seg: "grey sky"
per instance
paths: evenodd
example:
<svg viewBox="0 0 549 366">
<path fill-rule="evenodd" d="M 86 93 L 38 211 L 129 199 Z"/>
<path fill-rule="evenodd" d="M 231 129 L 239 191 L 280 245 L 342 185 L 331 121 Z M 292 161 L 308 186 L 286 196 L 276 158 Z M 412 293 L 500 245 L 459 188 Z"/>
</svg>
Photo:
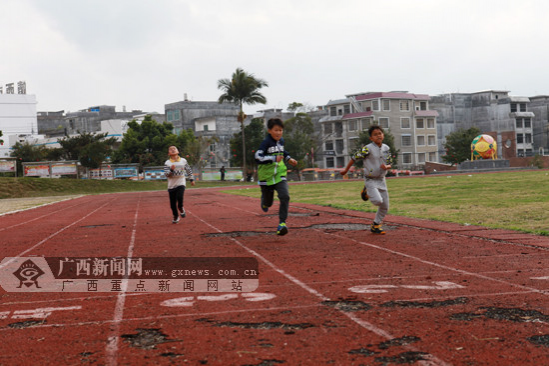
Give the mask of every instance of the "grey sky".
<svg viewBox="0 0 549 366">
<path fill-rule="evenodd" d="M 74 111 L 96 105 L 115 105 L 120 112 L 122 108 L 163 112 L 164 104 L 182 100 L 185 92 L 191 100 L 209 101 L 218 99 L 217 80 L 230 77 L 238 66 L 270 83 L 263 91 L 268 100 L 268 105 L 244 107 L 247 114 L 265 108 L 285 108 L 293 101 L 315 106 L 357 92 L 405 90 L 415 93 L 434 95 L 449 92 L 474 92 L 488 89 L 509 90 L 511 95 L 522 96 L 549 94 L 546 39 L 549 2 L 542 0 L 509 1 L 505 0 L 429 0 L 412 2 L 405 0 L 349 0 L 338 2 L 331 0 L 21 0 L 2 0 L 0 6 L 0 85 L 25 80 L 28 94 L 36 94 L 39 111 Z"/>
</svg>

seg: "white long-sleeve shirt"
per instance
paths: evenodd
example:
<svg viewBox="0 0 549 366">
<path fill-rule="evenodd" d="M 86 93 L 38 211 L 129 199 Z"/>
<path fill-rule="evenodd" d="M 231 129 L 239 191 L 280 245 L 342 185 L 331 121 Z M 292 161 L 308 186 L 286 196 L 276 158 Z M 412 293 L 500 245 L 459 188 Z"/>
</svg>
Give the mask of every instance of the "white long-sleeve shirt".
<svg viewBox="0 0 549 366">
<path fill-rule="evenodd" d="M 168 189 L 172 189 L 177 187 L 186 185 L 186 175 L 188 175 L 191 182 L 194 180 L 192 169 L 185 158 L 179 157 L 179 160 L 175 161 L 170 159 L 166 160 L 164 167 L 164 172 L 168 180 Z M 170 171 L 172 166 L 174 166 L 174 170 Z"/>
</svg>

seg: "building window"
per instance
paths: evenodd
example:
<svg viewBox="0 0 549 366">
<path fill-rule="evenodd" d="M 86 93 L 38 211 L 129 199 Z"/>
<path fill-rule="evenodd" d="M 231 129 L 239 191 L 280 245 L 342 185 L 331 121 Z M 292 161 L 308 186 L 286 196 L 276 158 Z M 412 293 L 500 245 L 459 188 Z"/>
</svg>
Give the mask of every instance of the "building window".
<svg viewBox="0 0 549 366">
<path fill-rule="evenodd" d="M 424 110 L 423 111 L 427 110 L 427 103 L 426 101 L 422 101 L 421 103 L 420 101 L 420 110 Z"/>
<path fill-rule="evenodd" d="M 401 146 L 406 147 L 412 146 L 412 144 L 411 135 L 401 135 Z"/>
<path fill-rule="evenodd" d="M 511 113 L 517 112 L 517 104 L 515 103 L 511 103 L 510 105 Z"/>
<path fill-rule="evenodd" d="M 517 143 L 519 143 L 519 144 L 524 142 L 524 135 L 522 134 L 518 134 L 516 135 L 517 139 Z"/>
<path fill-rule="evenodd" d="M 389 128 L 389 118 L 387 117 L 383 117 L 379 118 L 379 124 L 382 128 L 387 129 Z"/>
<path fill-rule="evenodd" d="M 524 128 L 531 128 L 531 118 L 524 118 Z"/>
<path fill-rule="evenodd" d="M 417 145 L 420 146 L 425 146 L 425 136 L 422 135 L 418 135 L 417 138 Z"/>
<path fill-rule="evenodd" d="M 325 143 L 325 150 L 328 151 L 333 151 L 334 149 L 334 145 L 332 141 L 330 141 Z"/>
<path fill-rule="evenodd" d="M 436 153 L 434 152 L 430 152 L 429 155 L 429 161 L 434 162 L 436 162 Z"/>
<path fill-rule="evenodd" d="M 347 105 L 344 105 L 344 114 L 349 114 L 351 113 L 350 109 L 350 105 L 349 104 L 345 104 Z"/>
<path fill-rule="evenodd" d="M 517 129 L 521 129 L 523 127 L 523 123 L 522 119 L 516 119 L 516 127 Z"/>
<path fill-rule="evenodd" d="M 525 143 L 529 144 L 532 143 L 532 135 L 530 134 L 525 134 Z"/>
<path fill-rule="evenodd" d="M 435 146 L 436 144 L 436 139 L 434 135 L 428 135 L 428 145 L 431 146 Z"/>
<path fill-rule="evenodd" d="M 208 131 L 209 130 L 209 126 L 207 125 L 203 125 L 203 131 Z"/>
<path fill-rule="evenodd" d="M 420 119 L 416 119 L 416 128 L 418 129 L 422 129 L 426 128 L 424 126 L 424 121 L 421 117 Z"/>
<path fill-rule="evenodd" d="M 409 111 L 410 109 L 410 107 L 409 100 L 400 100 L 400 104 L 399 102 L 400 107 L 400 111 Z"/>
<path fill-rule="evenodd" d="M 369 128 L 370 124 L 371 123 L 369 118 L 366 118 L 361 120 L 362 124 L 362 130 L 367 130 Z"/>
<path fill-rule="evenodd" d="M 401 128 L 404 129 L 410 129 L 411 127 L 410 123 L 410 119 L 408 118 L 401 118 Z"/>
<path fill-rule="evenodd" d="M 343 132 L 343 126 L 342 122 L 335 122 L 335 129 L 336 135 L 337 137 L 341 137 Z"/>
<path fill-rule="evenodd" d="M 343 140 L 336 140 L 336 152 L 338 155 L 343 153 L 344 145 Z"/>
<path fill-rule="evenodd" d="M 336 116 L 337 114 L 337 112 L 336 107 L 330 107 L 330 116 Z"/>
<path fill-rule="evenodd" d="M 345 164 L 345 158 L 343 157 L 337 157 L 337 168 L 344 168 Z"/>
<path fill-rule="evenodd" d="M 383 107 L 383 111 L 390 111 L 390 100 L 388 99 L 383 99 L 382 102 Z"/>
<path fill-rule="evenodd" d="M 526 112 L 526 103 L 520 103 L 520 112 Z"/>
<path fill-rule="evenodd" d="M 348 127 L 349 131 L 356 131 L 357 129 L 357 121 L 355 120 L 351 120 L 350 122 L 349 120 Z"/>
<path fill-rule="evenodd" d="M 425 153 L 419 153 L 418 156 L 418 164 L 424 164 L 425 162 Z"/>
<path fill-rule="evenodd" d="M 327 157 L 326 160 L 326 168 L 334 168 L 334 157 Z"/>
<path fill-rule="evenodd" d="M 377 111 L 381 110 L 379 108 L 379 100 L 372 100 L 372 110 Z"/>
<path fill-rule="evenodd" d="M 436 128 L 435 127 L 435 120 L 431 118 L 429 119 L 427 119 L 427 128 L 432 129 Z"/>
<path fill-rule="evenodd" d="M 324 126 L 324 133 L 327 134 L 332 134 L 333 132 L 332 123 L 325 123 Z"/>
<path fill-rule="evenodd" d="M 412 154 L 410 153 L 403 153 L 402 156 L 402 163 L 405 164 L 411 164 L 412 162 Z"/>
</svg>

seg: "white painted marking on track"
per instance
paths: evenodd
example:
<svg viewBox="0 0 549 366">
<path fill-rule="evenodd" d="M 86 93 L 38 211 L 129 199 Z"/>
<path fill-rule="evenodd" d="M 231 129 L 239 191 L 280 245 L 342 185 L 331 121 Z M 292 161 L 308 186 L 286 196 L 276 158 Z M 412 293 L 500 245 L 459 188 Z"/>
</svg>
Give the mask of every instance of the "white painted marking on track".
<svg viewBox="0 0 549 366">
<path fill-rule="evenodd" d="M 329 298 L 317 291 L 295 277 L 289 274 L 252 249 L 248 247 L 235 238 L 230 237 L 229 239 L 251 254 L 258 258 L 274 270 L 282 275 L 295 284 L 323 301 L 329 301 Z M 357 324 L 373 333 L 390 340 L 396 337 L 380 328 L 377 327 L 373 324 L 365 321 L 359 318 L 355 315 L 349 312 L 345 312 L 339 309 L 337 310 Z M 430 360 L 428 361 L 424 361 L 418 362 L 422 365 L 450 366 L 451 364 L 448 363 L 431 355 Z M 193 213 L 192 213 L 195 218 L 219 233 L 222 233 L 222 231 Z M 406 345 L 405 348 L 411 351 L 418 351 L 418 349 L 410 345 Z"/>
<path fill-rule="evenodd" d="M 52 238 L 56 236 L 71 227 L 83 220 L 112 202 L 111 200 L 103 205 L 84 216 L 47 237 L 33 246 L 22 252 L 18 254 L 12 259 L 0 265 L 0 269 L 4 268 L 16 260 L 17 257 L 22 257 L 29 252 L 35 249 Z"/>
<path fill-rule="evenodd" d="M 212 296 L 199 296 L 198 295 L 197 300 L 214 301 L 223 301 L 227 300 L 234 299 L 238 298 L 238 294 L 222 294 L 224 295 Z"/>
<path fill-rule="evenodd" d="M 0 312 L 0 319 L 4 319 L 8 318 L 8 317 L 10 313 L 10 311 L 6 311 L 8 312 Z"/>
<path fill-rule="evenodd" d="M 13 312 L 12 319 L 22 319 L 33 318 L 44 319 L 50 316 L 53 312 L 58 311 L 81 310 L 83 306 L 73 306 L 71 307 L 57 307 L 41 308 L 29 310 L 18 310 Z"/>
<path fill-rule="evenodd" d="M 111 366 L 117 365 L 118 349 L 119 349 L 118 344 L 120 329 L 120 325 L 123 319 L 124 307 L 125 306 L 126 292 L 128 284 L 128 274 L 126 274 L 122 282 L 122 291 L 118 294 L 115 308 L 113 322 L 111 325 L 110 335 L 107 340 L 106 351 L 106 365 Z M 133 252 L 136 236 L 137 220 L 142 196 L 140 195 L 138 200 L 133 223 L 132 232 L 127 254 L 127 259 L 130 260 L 133 256 Z"/>
<path fill-rule="evenodd" d="M 400 288 L 420 290 L 442 290 L 455 289 L 466 288 L 463 286 L 459 285 L 452 282 L 444 281 L 434 282 L 436 286 L 417 285 L 364 285 L 356 286 L 349 288 L 349 291 L 356 293 L 384 293 L 388 292 L 388 289 L 395 289 Z"/>
<path fill-rule="evenodd" d="M 541 277 L 531 277 L 531 279 L 536 280 L 549 280 L 549 276 L 545 276 Z"/>
<path fill-rule="evenodd" d="M 214 296 L 197 296 L 196 299 L 198 301 L 224 301 L 237 299 L 240 295 L 244 300 L 253 302 L 266 301 L 272 299 L 277 296 L 275 294 L 265 293 L 243 293 L 239 294 L 226 294 Z M 184 297 L 166 300 L 161 303 L 160 306 L 173 307 L 190 307 L 194 305 L 195 301 L 194 296 L 187 296 L 189 297 Z"/>
</svg>

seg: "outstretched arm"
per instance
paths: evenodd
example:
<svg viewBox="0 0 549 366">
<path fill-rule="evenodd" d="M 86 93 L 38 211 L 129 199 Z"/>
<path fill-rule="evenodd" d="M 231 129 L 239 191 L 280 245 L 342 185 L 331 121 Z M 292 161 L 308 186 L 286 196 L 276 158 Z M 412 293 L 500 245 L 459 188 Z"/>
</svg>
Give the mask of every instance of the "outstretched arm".
<svg viewBox="0 0 549 366">
<path fill-rule="evenodd" d="M 351 158 L 348 163 L 347 166 L 343 169 L 345 170 L 340 171 L 340 174 L 344 176 L 345 175 L 346 175 L 348 171 L 355 162 L 356 161 L 352 158 Z"/>
</svg>

